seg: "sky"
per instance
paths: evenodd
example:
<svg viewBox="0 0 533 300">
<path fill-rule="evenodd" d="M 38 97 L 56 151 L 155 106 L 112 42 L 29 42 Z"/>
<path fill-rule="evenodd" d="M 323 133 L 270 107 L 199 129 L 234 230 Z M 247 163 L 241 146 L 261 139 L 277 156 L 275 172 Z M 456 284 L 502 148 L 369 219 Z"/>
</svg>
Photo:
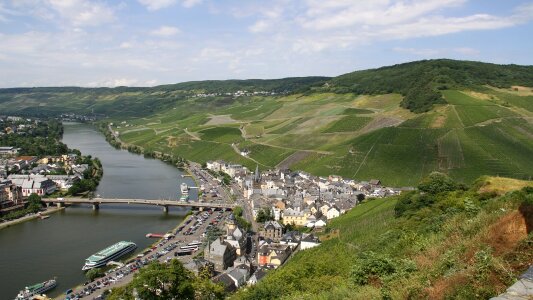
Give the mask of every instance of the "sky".
<svg viewBox="0 0 533 300">
<path fill-rule="evenodd" d="M 502 64 L 533 65 L 533 1 L 501 0 L 258 0 L 0 0 L 0 87 L 65 86 L 95 87 L 100 86 L 150 86 L 196 80 L 221 79 L 278 78 L 300 76 L 336 76 L 353 71 L 424 59 L 445 58 L 481 61 Z"/>
</svg>

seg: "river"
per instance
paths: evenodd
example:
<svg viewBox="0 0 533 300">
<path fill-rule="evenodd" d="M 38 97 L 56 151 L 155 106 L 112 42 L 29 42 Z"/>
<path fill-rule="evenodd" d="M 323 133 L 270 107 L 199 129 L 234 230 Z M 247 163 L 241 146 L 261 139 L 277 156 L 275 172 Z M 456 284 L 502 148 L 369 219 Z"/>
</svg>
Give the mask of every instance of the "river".
<svg viewBox="0 0 533 300">
<path fill-rule="evenodd" d="M 85 259 L 92 254 L 120 240 L 134 241 L 138 246 L 136 254 L 155 240 L 144 238 L 147 232 L 165 232 L 175 227 L 184 217 L 186 210 L 182 208 L 171 208 L 168 214 L 163 213 L 161 208 L 147 206 L 101 205 L 99 211 L 94 211 L 88 206 L 73 206 L 54 214 L 47 220 L 33 220 L 0 230 L 0 299 L 13 299 L 19 290 L 26 286 L 52 278 L 57 277 L 58 285 L 48 296 L 60 296 L 66 289 L 86 281 L 81 268 Z M 122 150 L 115 149 L 106 142 L 104 136 L 93 127 L 86 124 L 64 123 L 65 130 L 63 140 L 69 147 L 78 149 L 85 155 L 89 154 L 100 159 L 105 173 L 96 192 L 103 197 L 112 198 L 175 199 L 179 198 L 179 186 L 182 181 L 193 186 L 192 178 L 182 178 L 179 170 L 158 160 L 150 159 Z M 191 190 L 191 199 L 197 198 L 195 190 Z"/>
</svg>

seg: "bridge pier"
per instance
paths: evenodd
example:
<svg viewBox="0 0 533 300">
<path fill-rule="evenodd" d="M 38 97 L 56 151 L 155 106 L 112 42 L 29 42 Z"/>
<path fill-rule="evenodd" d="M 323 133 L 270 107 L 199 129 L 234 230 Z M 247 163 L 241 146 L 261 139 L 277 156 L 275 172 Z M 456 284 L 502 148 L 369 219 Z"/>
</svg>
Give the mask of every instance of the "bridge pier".
<svg viewBox="0 0 533 300">
<path fill-rule="evenodd" d="M 64 203 L 62 202 L 57 202 L 56 205 L 58 208 L 64 207 Z"/>
<path fill-rule="evenodd" d="M 164 213 L 168 213 L 169 209 L 170 208 L 166 205 L 163 206 L 163 211 Z"/>
<path fill-rule="evenodd" d="M 96 211 L 97 210 L 99 210 L 99 203 L 95 203 L 93 204 L 92 205 L 92 209 Z"/>
</svg>

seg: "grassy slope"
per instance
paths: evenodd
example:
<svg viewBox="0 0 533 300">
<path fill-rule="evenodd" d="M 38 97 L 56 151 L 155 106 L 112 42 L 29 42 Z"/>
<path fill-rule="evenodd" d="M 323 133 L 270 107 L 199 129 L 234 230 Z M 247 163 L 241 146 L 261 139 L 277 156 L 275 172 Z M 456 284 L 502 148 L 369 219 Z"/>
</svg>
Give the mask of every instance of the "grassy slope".
<svg viewBox="0 0 533 300">
<path fill-rule="evenodd" d="M 533 127 L 530 122 L 533 113 L 524 107 L 511 104 L 507 99 L 517 97 L 509 91 L 486 89 L 483 94 L 451 90 L 442 92 L 449 104 L 442 105 L 427 113 L 415 114 L 399 107 L 402 98 L 397 95 L 363 96 L 348 94 L 317 93 L 310 95 L 294 95 L 282 97 L 264 97 L 242 98 L 238 102 L 220 107 L 216 112 L 220 115 L 229 115 L 225 123 L 210 126 L 208 114 L 200 110 L 185 117 L 180 114 L 181 107 L 145 118 L 131 120 L 132 127 L 119 129 L 123 140 L 153 150 L 166 151 L 201 162 L 213 159 L 224 159 L 254 168 L 257 162 L 261 168 L 272 168 L 296 152 L 306 150 L 307 154 L 292 162 L 291 168 L 305 170 L 318 175 L 338 174 L 350 178 L 364 180 L 379 178 L 386 184 L 396 186 L 412 186 L 429 173 L 436 170 L 450 174 L 453 178 L 467 183 L 484 174 L 526 179 L 532 176 L 533 162 L 529 158 L 533 156 Z M 239 155 L 231 148 L 232 142 L 239 148 L 252 150 L 248 159 Z M 203 104 L 208 106 L 216 105 L 217 99 L 212 99 Z"/>
<path fill-rule="evenodd" d="M 394 218 L 395 199 L 378 199 L 358 206 L 329 224 L 321 246 L 298 253 L 286 265 L 270 274 L 258 286 L 236 294 L 233 299 L 374 299 L 386 296 L 395 299 L 417 298 L 443 299 L 447 297 L 464 299 L 487 298 L 502 292 L 522 272 L 533 262 L 532 236 L 527 237 L 526 217 L 517 210 L 525 195 L 512 194 L 496 198 L 482 197 L 474 192 L 451 193 L 432 206 L 418 210 L 409 217 Z M 352 271 L 363 266 L 370 266 L 364 274 L 370 275 L 366 283 L 356 282 Z M 532 207 L 530 202 L 528 217 L 532 217 Z M 529 194 L 529 201 L 533 201 L 533 194 Z M 488 178 L 489 183 L 498 179 Z"/>
</svg>

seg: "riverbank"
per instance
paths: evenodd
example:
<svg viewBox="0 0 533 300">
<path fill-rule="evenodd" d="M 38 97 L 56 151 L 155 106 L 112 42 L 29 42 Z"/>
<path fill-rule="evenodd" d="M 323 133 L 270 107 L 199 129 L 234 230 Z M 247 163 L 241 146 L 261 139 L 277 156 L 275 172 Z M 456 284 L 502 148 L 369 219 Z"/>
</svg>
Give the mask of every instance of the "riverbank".
<svg viewBox="0 0 533 300">
<path fill-rule="evenodd" d="M 0 230 L 6 228 L 10 227 L 17 224 L 36 219 L 40 217 L 40 215 L 49 215 L 54 213 L 65 209 L 65 207 L 49 207 L 45 209 L 47 210 L 37 213 L 27 216 L 13 220 L 2 223 L 0 223 Z"/>
<path fill-rule="evenodd" d="M 193 215 L 191 209 L 180 223 L 171 229 L 166 232 L 171 232 L 174 234 L 179 227 L 186 224 L 187 220 L 189 220 Z M 155 239 L 154 242 L 145 247 L 143 250 L 138 252 L 139 253 L 144 253 L 149 250 L 150 250 L 154 247 L 158 247 L 157 245 L 161 244 L 165 239 L 161 238 L 159 239 Z M 115 288 L 123 286 L 129 284 L 133 276 L 127 279 L 116 282 L 112 287 Z M 137 257 L 137 250 L 130 255 L 120 260 L 125 262 L 126 265 Z M 74 291 L 82 290 L 84 286 L 82 283 L 70 288 Z M 53 298 L 55 300 L 61 300 L 65 299 L 65 295 L 61 294 Z M 91 284 L 99 280 L 103 277 L 101 277 L 94 280 Z M 93 295 L 88 297 L 91 298 L 95 296 Z"/>
</svg>

